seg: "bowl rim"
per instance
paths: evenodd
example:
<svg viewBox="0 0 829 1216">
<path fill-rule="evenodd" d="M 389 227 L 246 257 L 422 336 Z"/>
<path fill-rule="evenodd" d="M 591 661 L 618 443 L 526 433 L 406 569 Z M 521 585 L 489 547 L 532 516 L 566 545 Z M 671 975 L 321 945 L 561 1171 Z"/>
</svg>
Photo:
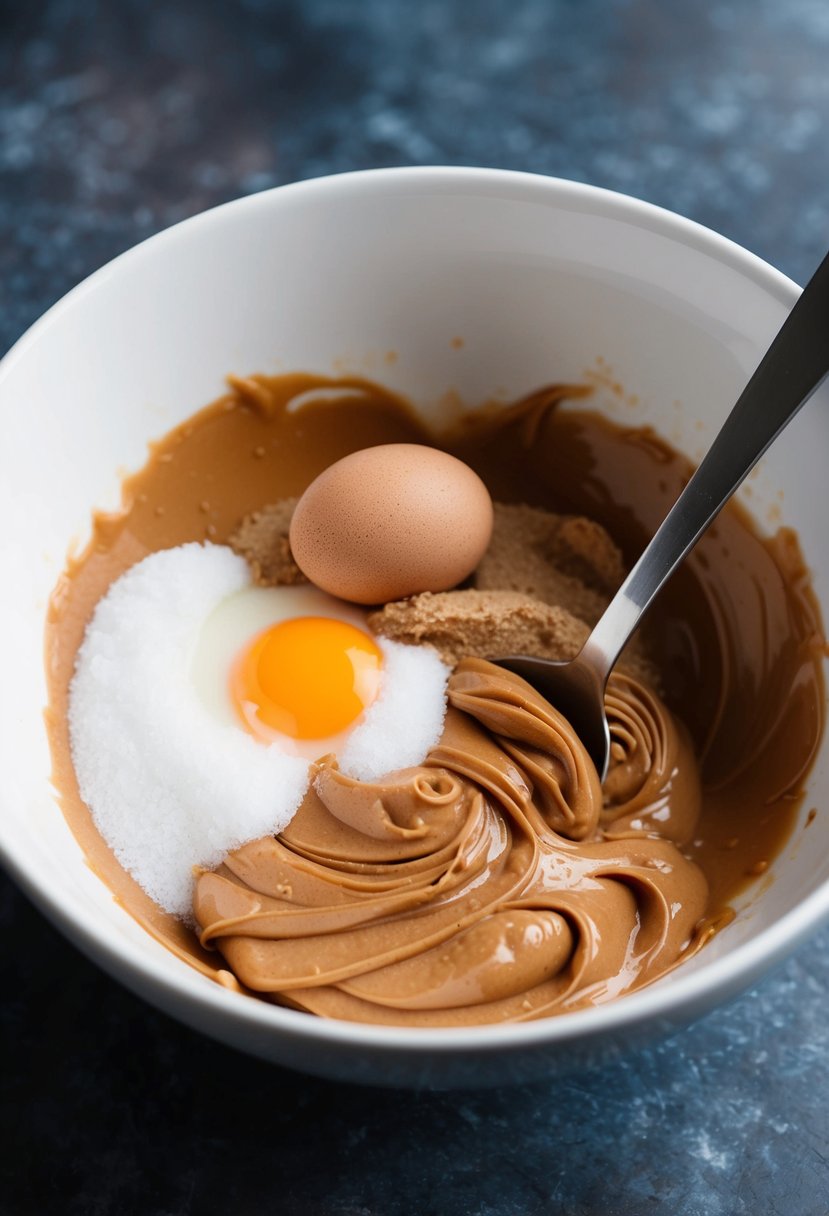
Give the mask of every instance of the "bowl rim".
<svg viewBox="0 0 829 1216">
<path fill-rule="evenodd" d="M 254 1031 L 392 1054 L 473 1054 L 559 1044 L 571 1039 L 592 1039 L 646 1022 L 689 1020 L 694 1011 L 716 1004 L 718 991 L 728 996 L 742 989 L 829 918 L 829 880 L 773 924 L 726 955 L 685 975 L 681 969 L 645 988 L 602 1005 L 522 1023 L 446 1028 L 413 1028 L 356 1023 L 315 1017 L 261 1000 L 244 998 L 214 983 L 187 966 L 168 970 L 156 956 L 129 938 L 115 940 L 107 922 L 95 916 L 77 894 L 59 898 L 40 879 L 24 848 L 4 837 L 5 814 L 0 814 L 0 857 L 15 880 L 49 918 L 87 954 L 142 994 L 163 992 L 176 999 L 176 1007 L 197 1006 L 221 1021 L 236 1021 Z M 593 185 L 526 172 L 475 167 L 421 166 L 364 170 L 305 179 L 233 200 L 172 225 L 120 254 L 70 290 L 25 331 L 0 362 L 0 393 L 9 373 L 60 316 L 90 292 L 172 242 L 223 220 L 232 211 L 239 217 L 286 203 L 371 195 L 463 193 L 545 203 L 630 222 L 727 265 L 787 308 L 792 308 L 801 290 L 793 281 L 738 244 L 696 222 L 644 200 Z M 0 789 L 0 808 L 6 808 L 6 797 Z"/>
</svg>

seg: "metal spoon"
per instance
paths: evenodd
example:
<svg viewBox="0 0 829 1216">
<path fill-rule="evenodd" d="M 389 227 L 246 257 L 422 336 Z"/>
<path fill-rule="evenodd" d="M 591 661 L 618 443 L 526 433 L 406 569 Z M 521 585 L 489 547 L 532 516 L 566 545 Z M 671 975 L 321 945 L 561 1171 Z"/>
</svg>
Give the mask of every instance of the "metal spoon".
<svg viewBox="0 0 829 1216">
<path fill-rule="evenodd" d="M 610 748 L 610 734 L 604 706 L 605 685 L 620 653 L 659 591 L 770 445 L 829 374 L 829 258 L 828 254 L 803 292 L 742 393 L 703 460 L 606 609 L 576 658 L 561 663 L 524 655 L 503 657 L 494 661 L 526 679 L 571 722 L 593 760 L 602 780 L 606 777 Z"/>
</svg>

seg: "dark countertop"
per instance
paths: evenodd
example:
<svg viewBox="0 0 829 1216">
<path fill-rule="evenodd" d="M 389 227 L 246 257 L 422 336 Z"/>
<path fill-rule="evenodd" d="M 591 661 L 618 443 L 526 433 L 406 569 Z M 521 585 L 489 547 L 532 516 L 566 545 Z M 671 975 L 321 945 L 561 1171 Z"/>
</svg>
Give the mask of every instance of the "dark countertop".
<svg viewBox="0 0 829 1216">
<path fill-rule="evenodd" d="M 94 268 L 157 229 L 226 199 L 294 179 L 353 168 L 410 163 L 483 164 L 557 174 L 636 194 L 709 224 L 804 282 L 829 244 L 826 132 L 829 119 L 829 7 L 820 0 L 477 0 L 257 0 L 208 6 L 187 0 L 158 4 L 53 1 L 0 7 L 0 350 L 6 349 L 43 310 Z M 84 960 L 0 877 L 2 1004 L 0 1212 L 19 1215 L 228 1213 L 337 1216 L 570 1214 L 705 1216 L 824 1216 L 829 1207 L 829 931 L 810 942 L 754 991 L 672 1040 L 604 1071 L 519 1089 L 436 1095 L 358 1089 L 302 1078 L 211 1044 L 138 1002 Z"/>
</svg>

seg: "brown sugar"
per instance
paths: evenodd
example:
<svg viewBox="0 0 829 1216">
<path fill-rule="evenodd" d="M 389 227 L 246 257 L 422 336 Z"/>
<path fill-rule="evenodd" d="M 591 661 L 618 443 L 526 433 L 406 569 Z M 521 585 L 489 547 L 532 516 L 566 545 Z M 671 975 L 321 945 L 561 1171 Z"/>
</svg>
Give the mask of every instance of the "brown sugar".
<svg viewBox="0 0 829 1216">
<path fill-rule="evenodd" d="M 610 596 L 620 584 L 625 574 L 621 553 L 602 526 L 584 517 L 559 515 L 524 505 L 495 503 L 492 543 L 472 578 L 477 590 L 513 590 L 549 604 L 559 605 L 591 624 L 599 618 Z M 230 538 L 231 547 L 248 561 L 255 581 L 262 586 L 291 585 L 308 582 L 291 555 L 288 533 L 297 498 L 286 498 L 247 515 Z"/>
<path fill-rule="evenodd" d="M 603 527 L 584 517 L 560 515 L 524 505 L 495 503 L 493 536 L 487 552 L 472 577 L 473 588 L 433 594 L 423 593 L 408 600 L 390 603 L 368 617 L 371 630 L 395 640 L 432 646 L 452 665 L 464 656 L 483 658 L 523 652 L 554 660 L 575 656 L 625 575 L 621 553 Z M 231 547 L 248 561 L 255 582 L 260 586 L 298 585 L 308 581 L 292 557 L 289 542 L 289 529 L 297 498 L 286 498 L 247 515 L 230 538 Z M 625 650 L 621 666 L 658 686 L 658 676 L 643 653 L 638 637 Z"/>
<path fill-rule="evenodd" d="M 453 666 L 463 657 L 490 658 L 512 654 L 525 654 L 553 660 L 566 660 L 574 657 L 582 647 L 590 631 L 586 624 L 562 606 L 546 604 L 522 593 L 509 590 L 486 590 L 465 589 L 439 593 L 427 593 L 387 604 L 368 616 L 368 626 L 374 633 L 408 644 L 433 646 L 446 663 Z M 657 688 L 659 684 L 658 673 L 638 649 L 627 647 L 619 663 L 620 668 Z"/>
<path fill-rule="evenodd" d="M 248 562 L 255 582 L 261 586 L 295 585 L 307 583 L 307 579 L 293 559 L 288 538 L 290 522 L 297 502 L 297 498 L 287 498 L 265 507 L 246 516 L 229 540 L 231 547 Z"/>
<path fill-rule="evenodd" d="M 368 623 L 373 632 L 397 641 L 434 647 L 448 664 L 453 665 L 464 657 L 489 657 L 513 653 L 527 653 L 553 659 L 571 658 L 581 648 L 589 632 L 587 626 L 561 607 L 548 605 L 512 590 L 468 590 L 437 593 L 424 593 L 408 599 L 389 603 L 369 616 Z"/>
<path fill-rule="evenodd" d="M 472 577 L 472 589 L 435 594 L 425 593 L 410 600 L 391 603 L 368 618 L 371 629 L 395 640 L 433 645 L 447 662 L 454 663 L 464 656 L 484 658 L 511 653 L 526 653 L 553 659 L 573 657 L 578 651 L 625 575 L 621 554 L 604 528 L 585 517 L 560 515 L 525 505 L 495 503 L 493 536 L 489 548 Z M 309 582 L 292 557 L 289 542 L 289 529 L 297 498 L 286 498 L 247 515 L 230 538 L 231 547 L 248 561 L 255 582 L 261 586 L 297 585 Z M 658 677 L 643 652 L 640 640 L 636 637 L 626 649 L 621 666 L 659 687 Z"/>
<path fill-rule="evenodd" d="M 607 605 L 610 596 L 622 582 L 625 573 L 621 553 L 605 530 L 598 524 L 583 517 L 558 515 L 530 506 L 496 503 L 491 544 L 472 578 L 478 590 L 513 590 L 548 604 L 557 605 L 591 625 L 596 623 Z"/>
</svg>

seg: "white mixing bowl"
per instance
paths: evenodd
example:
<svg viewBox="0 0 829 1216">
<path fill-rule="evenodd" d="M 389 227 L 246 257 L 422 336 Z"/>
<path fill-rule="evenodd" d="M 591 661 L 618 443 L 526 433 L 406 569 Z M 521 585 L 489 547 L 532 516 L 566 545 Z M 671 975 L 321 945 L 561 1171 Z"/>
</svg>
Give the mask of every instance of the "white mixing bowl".
<svg viewBox="0 0 829 1216">
<path fill-rule="evenodd" d="M 72 543 L 86 536 L 91 509 L 118 503 L 118 473 L 142 465 L 147 444 L 219 394 L 228 371 L 363 371 L 430 409 L 451 389 L 469 401 L 521 394 L 551 380 L 580 380 L 587 368 L 610 368 L 635 405 L 610 390 L 595 397 L 597 407 L 630 423 L 648 422 L 692 456 L 699 457 L 798 294 L 797 286 L 747 252 L 699 226 L 642 202 L 578 184 L 516 173 L 461 169 L 404 169 L 361 173 L 299 183 L 234 202 L 174 227 L 112 262 L 66 296 L 21 339 L 0 365 L 0 571 L 0 849 L 11 874 L 69 939 L 135 992 L 196 1029 L 264 1058 L 322 1075 L 385 1084 L 475 1085 L 525 1079 L 566 1067 L 585 1066 L 680 1026 L 748 986 L 814 928 L 829 911 L 829 814 L 796 831 L 765 882 L 731 926 L 677 973 L 618 1003 L 523 1025 L 434 1031 L 362 1026 L 321 1020 L 226 991 L 186 966 L 139 928 L 87 867 L 54 799 L 44 721 L 43 621 L 48 597 Z M 797 529 L 820 596 L 829 604 L 829 542 L 819 498 L 829 454 L 829 394 L 819 393 L 771 451 L 752 483 L 751 507 L 760 519 L 783 498 L 783 520 Z M 810 776 L 802 813 L 829 803 L 829 746 L 824 746 Z"/>
</svg>

